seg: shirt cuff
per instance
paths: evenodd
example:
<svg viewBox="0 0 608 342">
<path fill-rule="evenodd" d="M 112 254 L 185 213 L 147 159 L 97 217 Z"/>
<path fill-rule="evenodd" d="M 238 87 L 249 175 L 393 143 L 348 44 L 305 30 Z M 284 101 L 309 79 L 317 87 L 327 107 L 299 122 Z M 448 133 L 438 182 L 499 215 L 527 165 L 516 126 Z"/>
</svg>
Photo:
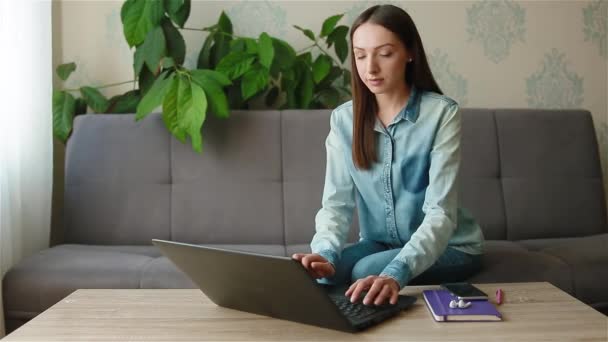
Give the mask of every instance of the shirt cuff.
<svg viewBox="0 0 608 342">
<path fill-rule="evenodd" d="M 339 255 L 335 252 L 332 250 L 327 249 L 329 250 L 324 250 L 317 252 L 316 253 L 328 260 L 329 264 L 330 262 L 334 268 L 335 271 L 336 269 L 336 265 L 339 259 Z"/>
<path fill-rule="evenodd" d="M 405 263 L 399 260 L 392 260 L 384 269 L 379 276 L 384 276 L 392 278 L 398 282 L 400 290 L 410 281 L 411 277 L 411 272 L 409 266 Z"/>
</svg>

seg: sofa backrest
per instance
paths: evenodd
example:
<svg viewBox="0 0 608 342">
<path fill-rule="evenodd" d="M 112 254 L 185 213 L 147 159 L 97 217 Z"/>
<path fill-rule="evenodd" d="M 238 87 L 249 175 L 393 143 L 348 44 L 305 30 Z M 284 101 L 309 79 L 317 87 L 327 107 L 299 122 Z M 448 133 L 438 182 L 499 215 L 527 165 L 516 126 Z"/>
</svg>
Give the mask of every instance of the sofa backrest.
<svg viewBox="0 0 608 342">
<path fill-rule="evenodd" d="M 203 153 L 199 154 L 169 135 L 158 112 L 136 123 L 133 115 L 91 114 L 76 117 L 73 135 L 67 145 L 65 199 L 66 242 L 96 244 L 149 244 L 150 239 L 157 238 L 195 243 L 296 245 L 309 243 L 314 231 L 314 217 L 320 206 L 325 172 L 325 139 L 329 130 L 329 110 L 289 110 L 285 111 L 233 111 L 228 121 L 209 117 L 203 128 Z M 459 197 L 461 206 L 470 211 L 482 227 L 487 239 L 524 239 L 583 236 L 607 231 L 605 201 L 596 140 L 590 113 L 586 111 L 463 109 L 462 159 Z M 358 229 L 356 214 L 349 240 L 356 241 Z"/>
</svg>

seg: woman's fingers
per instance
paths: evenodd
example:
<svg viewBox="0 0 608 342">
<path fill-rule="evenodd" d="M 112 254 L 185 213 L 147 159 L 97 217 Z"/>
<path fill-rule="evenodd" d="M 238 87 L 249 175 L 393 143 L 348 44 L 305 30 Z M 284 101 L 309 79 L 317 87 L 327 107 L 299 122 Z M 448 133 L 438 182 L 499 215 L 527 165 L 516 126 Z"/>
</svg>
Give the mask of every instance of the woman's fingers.
<svg viewBox="0 0 608 342">
<path fill-rule="evenodd" d="M 352 284 L 356 286 L 352 292 L 351 298 L 351 302 L 356 302 L 359 298 L 362 292 L 370 288 L 372 281 L 374 281 L 369 278 L 363 278 L 365 279 L 360 279 L 354 284 Z"/>
<path fill-rule="evenodd" d="M 391 287 L 392 291 L 390 298 L 390 303 L 394 305 L 397 304 L 399 295 L 399 290 Z"/>
<path fill-rule="evenodd" d="M 357 285 L 357 282 L 356 282 L 352 284 L 351 284 L 345 293 L 346 298 L 347 297 L 350 297 Z"/>
<path fill-rule="evenodd" d="M 296 253 L 292 255 L 292 259 L 299 261 L 301 261 L 301 259 L 306 255 L 302 253 Z"/>
<path fill-rule="evenodd" d="M 371 305 L 375 300 L 377 296 L 380 292 L 382 289 L 384 284 L 382 280 L 382 279 L 375 277 L 369 277 L 372 283 L 370 288 L 367 294 L 363 300 L 363 304 L 367 305 Z"/>
<path fill-rule="evenodd" d="M 333 266 L 330 263 L 326 262 L 319 262 L 315 261 L 311 263 L 311 267 L 314 272 L 319 276 L 317 277 L 329 277 L 333 276 L 334 272 Z"/>
<path fill-rule="evenodd" d="M 392 292 L 391 288 L 388 284 L 384 284 L 381 291 L 380 292 L 376 297 L 374 301 L 375 306 L 376 305 L 381 305 L 387 301 L 390 300 Z"/>
<path fill-rule="evenodd" d="M 363 292 L 367 290 L 368 292 L 363 300 L 363 304 L 368 305 L 374 304 L 377 305 L 381 305 L 388 301 L 392 304 L 396 304 L 398 300 L 399 289 L 395 284 L 393 279 L 388 279 L 384 277 L 370 276 L 366 278 L 358 280 L 349 287 L 345 294 L 346 297 L 350 297 L 351 302 L 356 302 Z"/>
</svg>

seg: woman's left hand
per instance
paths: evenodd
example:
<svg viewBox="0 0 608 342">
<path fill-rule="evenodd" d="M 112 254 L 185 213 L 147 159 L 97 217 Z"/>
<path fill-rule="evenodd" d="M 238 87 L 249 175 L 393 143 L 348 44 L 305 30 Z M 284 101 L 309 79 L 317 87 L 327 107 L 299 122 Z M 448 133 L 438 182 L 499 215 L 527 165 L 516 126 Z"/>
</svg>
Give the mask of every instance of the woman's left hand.
<svg viewBox="0 0 608 342">
<path fill-rule="evenodd" d="M 350 298 L 353 303 L 357 301 L 362 292 L 368 290 L 367 294 L 363 300 L 363 304 L 368 305 L 374 304 L 379 305 L 384 304 L 386 300 L 390 300 L 390 304 L 396 304 L 398 299 L 399 289 L 399 285 L 395 279 L 384 276 L 370 276 L 358 280 L 350 286 L 345 295 Z"/>
</svg>

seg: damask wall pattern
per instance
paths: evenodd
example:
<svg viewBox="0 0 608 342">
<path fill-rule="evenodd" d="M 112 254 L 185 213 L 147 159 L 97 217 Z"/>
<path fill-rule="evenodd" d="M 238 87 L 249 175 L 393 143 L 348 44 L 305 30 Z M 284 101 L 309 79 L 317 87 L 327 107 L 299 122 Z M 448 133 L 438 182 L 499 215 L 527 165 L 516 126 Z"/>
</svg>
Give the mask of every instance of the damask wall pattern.
<svg viewBox="0 0 608 342">
<path fill-rule="evenodd" d="M 576 72 L 569 70 L 564 53 L 560 53 L 557 49 L 553 49 L 545 54 L 541 68 L 536 72 L 526 79 L 526 93 L 528 97 L 527 101 L 530 107 L 535 108 L 578 108 L 582 106 L 583 102 L 583 78 L 577 75 Z"/>
<path fill-rule="evenodd" d="M 467 31 L 469 35 L 469 40 L 474 40 L 482 46 L 485 56 L 495 63 L 499 63 L 508 56 L 512 45 L 518 42 L 525 42 L 526 20 L 526 10 L 520 5 L 513 1 L 481 1 L 467 8 Z"/>
<path fill-rule="evenodd" d="M 185 27 L 198 29 L 214 24 L 223 9 L 233 21 L 235 34 L 256 37 L 263 31 L 287 41 L 298 50 L 310 45 L 310 41 L 291 25 L 297 25 L 319 31 L 324 19 L 338 13 L 345 13 L 340 23 L 350 25 L 360 12 L 374 4 L 389 3 L 405 9 L 412 17 L 419 29 L 432 70 L 442 90 L 465 107 L 532 108 L 584 108 L 592 113 L 599 143 L 606 190 L 608 183 L 608 0 L 517 1 L 513 0 L 447 1 L 193 1 L 191 15 Z M 100 85 L 132 80 L 132 53 L 124 40 L 120 18 L 121 1 L 101 1 L 60 1 L 54 4 L 53 15 L 54 65 L 74 61 L 79 67 L 65 84 L 55 81 L 57 87 L 77 87 L 81 85 Z M 206 33 L 195 30 L 182 30 L 187 45 L 186 66 L 194 67 Z M 120 86 L 101 89 L 109 97 L 134 87 L 128 83 Z"/>
</svg>

